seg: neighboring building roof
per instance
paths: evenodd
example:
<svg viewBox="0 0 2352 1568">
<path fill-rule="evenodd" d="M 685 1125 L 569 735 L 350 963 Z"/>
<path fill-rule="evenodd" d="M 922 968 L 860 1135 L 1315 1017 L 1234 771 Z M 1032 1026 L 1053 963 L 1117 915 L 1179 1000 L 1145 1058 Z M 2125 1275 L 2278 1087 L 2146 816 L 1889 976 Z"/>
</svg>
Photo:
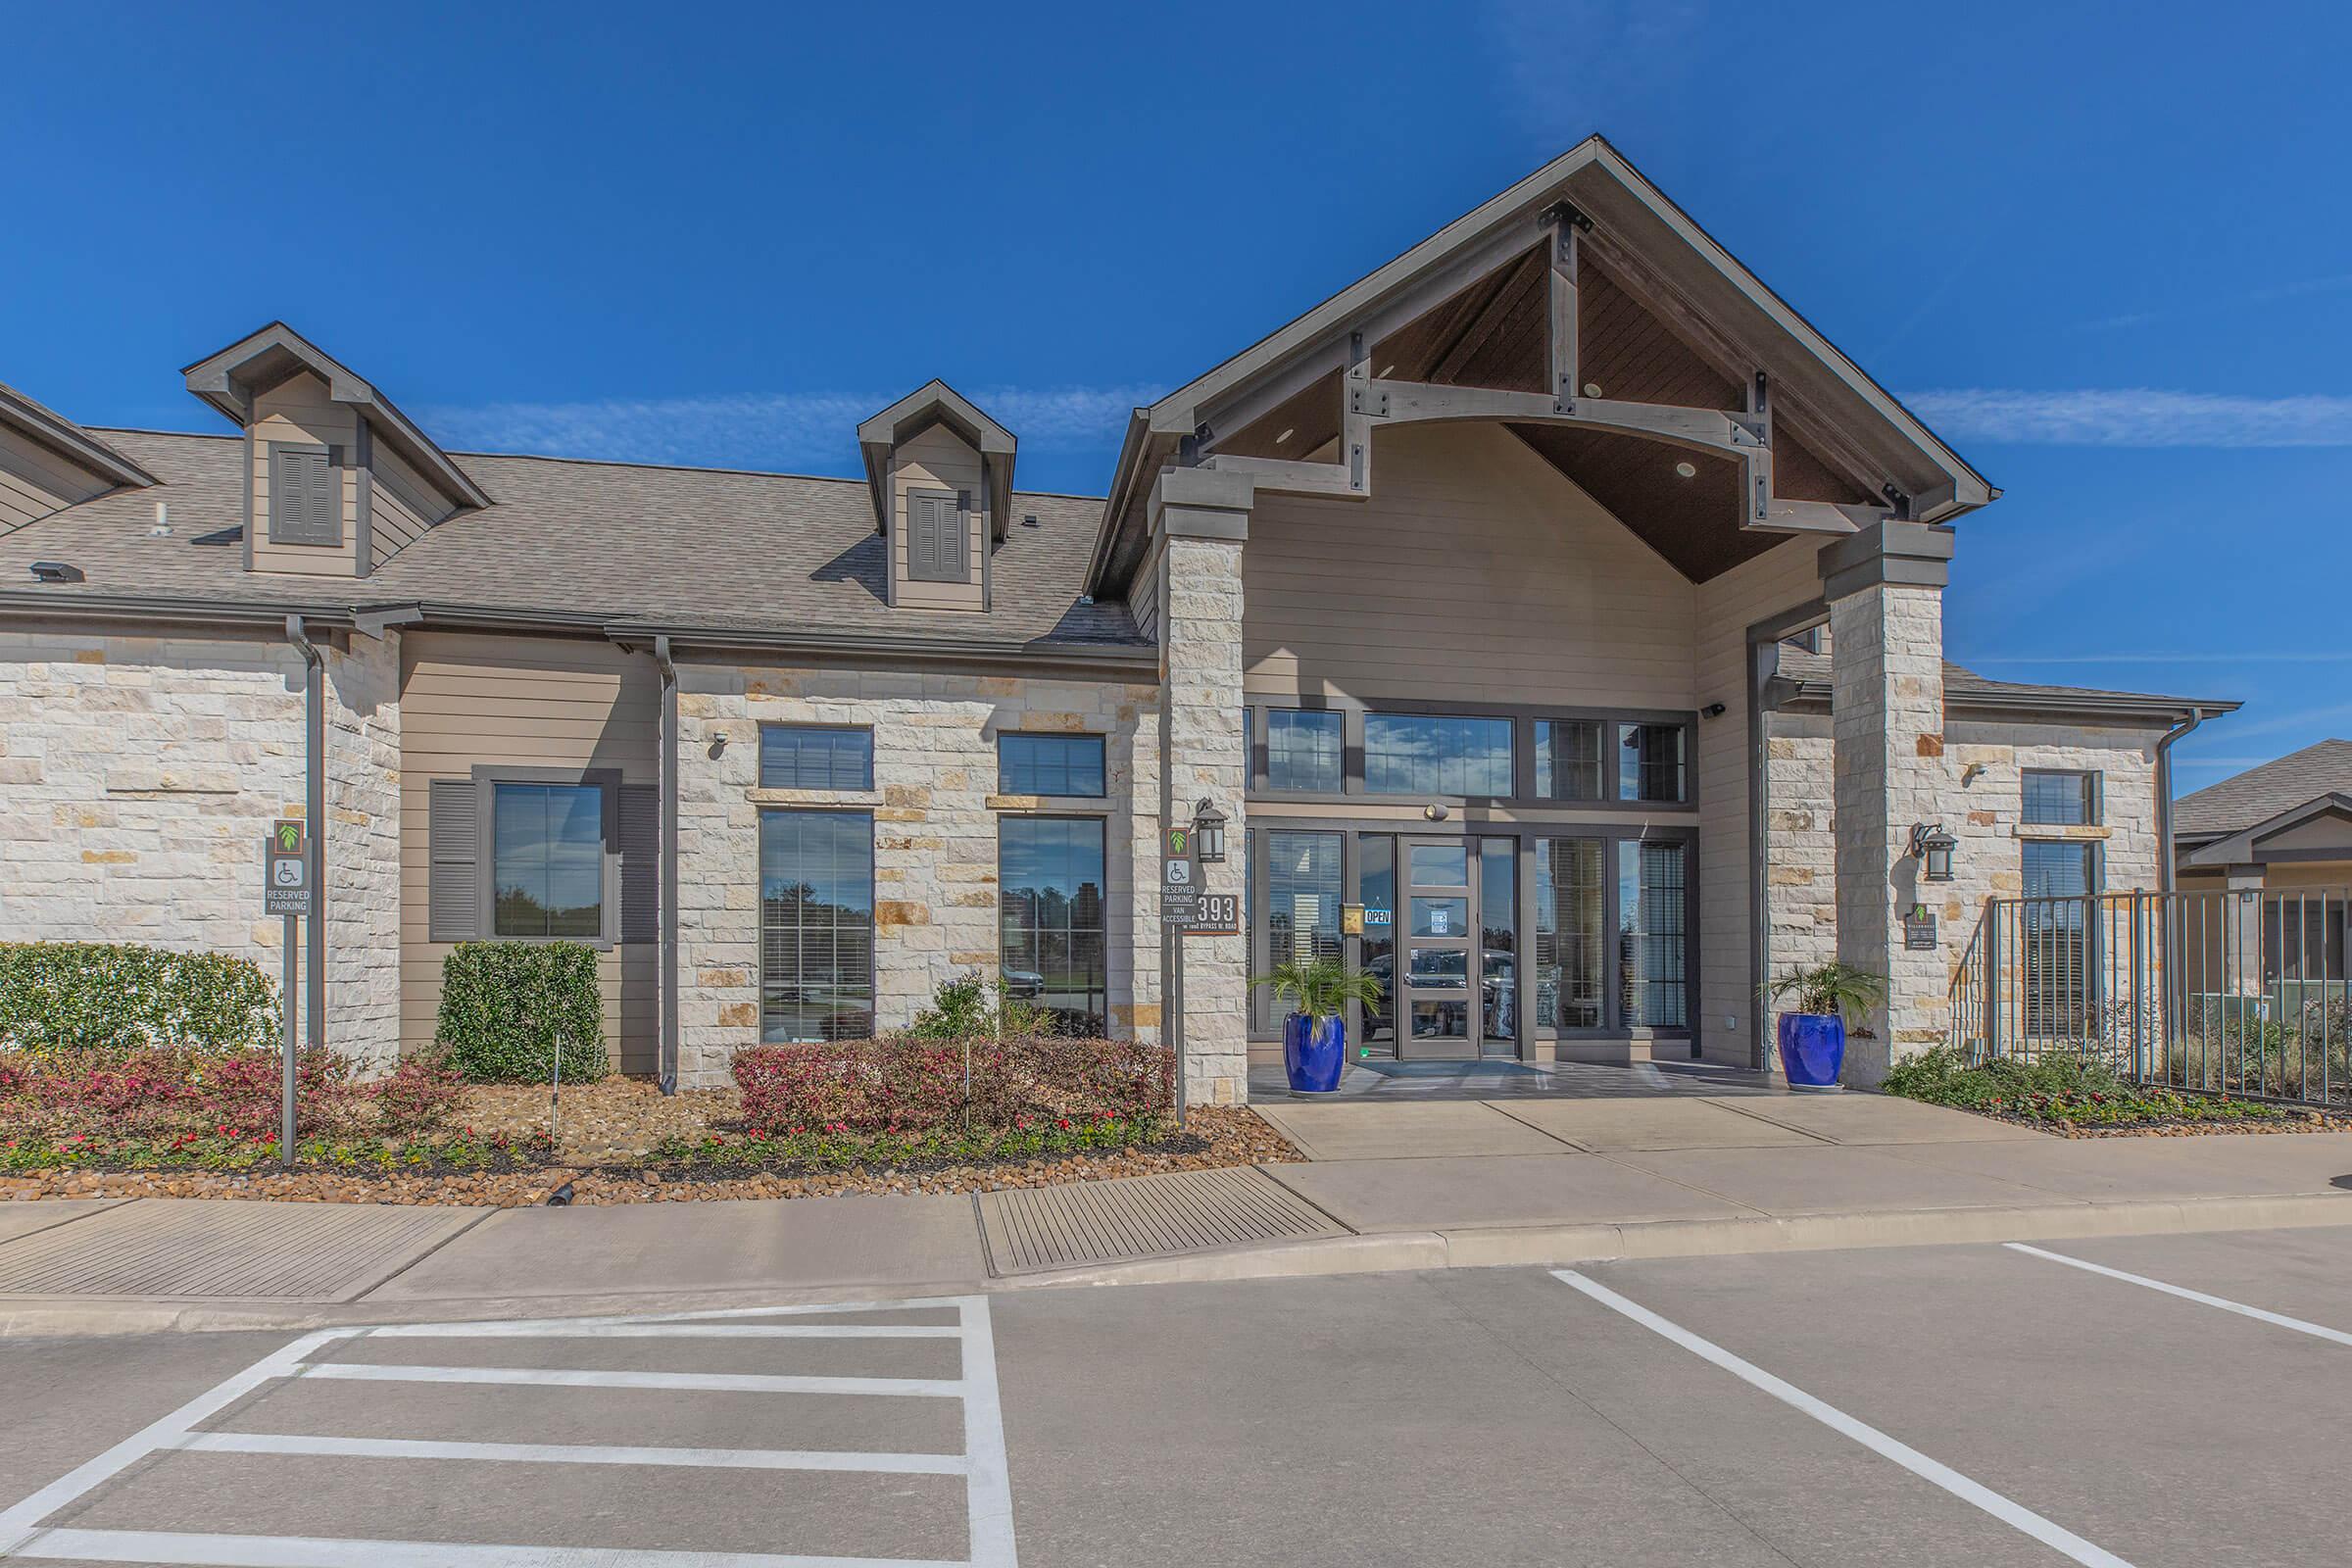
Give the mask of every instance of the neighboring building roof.
<svg viewBox="0 0 2352 1568">
<path fill-rule="evenodd" d="M 1946 660 L 1943 668 L 1946 709 L 1973 716 L 2020 716 L 2055 720 L 2176 723 L 2194 710 L 2210 716 L 2236 710 L 2241 705 L 2233 701 L 2187 698 L 2101 689 L 1995 681 Z M 1795 702 L 1827 706 L 1832 696 L 1832 656 L 1807 652 L 1783 644 L 1778 651 L 1778 672 Z"/>
<path fill-rule="evenodd" d="M 456 505 L 476 508 L 490 506 L 492 498 L 433 441 L 368 382 L 280 321 L 274 321 L 184 369 L 187 389 L 241 426 L 250 422 L 252 397 L 306 369 L 326 384 L 331 401 L 352 407 Z"/>
<path fill-rule="evenodd" d="M 243 523 L 240 438 L 123 430 L 106 437 L 159 477 L 161 496 L 122 490 L 62 511 L 0 539 L 0 604 L 15 610 L 51 606 L 99 613 L 111 603 L 168 599 L 216 612 L 425 606 L 435 620 L 739 634 L 748 641 L 1012 651 L 1038 644 L 1148 649 L 1123 604 L 1081 602 L 1099 500 L 1016 493 L 1012 522 L 995 564 L 993 609 L 985 612 L 919 611 L 886 606 L 885 558 L 863 480 L 469 454 L 464 464 L 497 501 L 442 521 L 360 580 L 245 571 L 240 551 L 191 541 Z M 86 574 L 82 583 L 32 585 L 32 560 L 66 561 Z M 170 501 L 172 534 L 153 536 L 153 502 Z"/>
<path fill-rule="evenodd" d="M 2352 741 L 2329 739 L 2244 771 L 2179 799 L 2173 807 L 2176 838 L 2232 835 L 2259 825 L 2326 795 L 2352 794 Z"/>
<path fill-rule="evenodd" d="M 73 421 L 13 387 L 0 382 L 0 423 L 13 427 L 31 439 L 64 454 L 82 466 L 120 485 L 144 486 L 155 482 L 152 475 Z"/>
</svg>

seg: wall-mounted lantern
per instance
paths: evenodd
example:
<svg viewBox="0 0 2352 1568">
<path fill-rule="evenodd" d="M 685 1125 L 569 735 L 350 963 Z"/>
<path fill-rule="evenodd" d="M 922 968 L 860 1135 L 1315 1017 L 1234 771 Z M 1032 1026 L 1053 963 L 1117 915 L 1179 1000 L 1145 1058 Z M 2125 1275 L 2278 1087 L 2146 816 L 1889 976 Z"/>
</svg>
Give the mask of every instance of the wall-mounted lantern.
<svg viewBox="0 0 2352 1568">
<path fill-rule="evenodd" d="M 1952 854 L 1958 841 L 1938 824 L 1920 823 L 1912 828 L 1910 843 L 1911 854 L 1923 863 L 1923 879 L 1934 882 L 1948 882 L 1953 880 Z"/>
<path fill-rule="evenodd" d="M 1225 834 L 1227 819 L 1206 798 L 1198 803 L 1194 821 L 1195 851 L 1199 860 L 1205 864 L 1223 862 L 1226 858 Z"/>
</svg>

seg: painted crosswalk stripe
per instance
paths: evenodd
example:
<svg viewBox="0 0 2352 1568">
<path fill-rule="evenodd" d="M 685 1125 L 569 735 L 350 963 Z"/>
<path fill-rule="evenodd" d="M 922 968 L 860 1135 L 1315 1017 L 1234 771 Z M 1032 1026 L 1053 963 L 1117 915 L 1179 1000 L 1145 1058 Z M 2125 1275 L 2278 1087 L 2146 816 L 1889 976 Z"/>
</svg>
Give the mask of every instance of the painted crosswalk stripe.
<svg viewBox="0 0 2352 1568">
<path fill-rule="evenodd" d="M 165 1446 L 183 1451 L 351 1457 L 437 1459 L 479 1461 L 956 1475 L 966 1475 L 971 1467 L 966 1456 L 906 1452 L 753 1449 L 555 1444 L 551 1445 L 383 1439 L 233 1432 L 192 1433 Z"/>
<path fill-rule="evenodd" d="M 461 1339 L 959 1339 L 964 1331 L 957 1325 L 790 1323 L 592 1323 L 561 1322 L 514 1322 L 484 1325 L 458 1323 L 410 1325 L 374 1330 L 369 1338 Z"/>
<path fill-rule="evenodd" d="M 1579 1292 L 1836 1431 L 2087 1568 L 2132 1568 L 2128 1562 L 2038 1514 L 1799 1389 L 1574 1270 L 1558 1269 L 1553 1275 Z"/>
<path fill-rule="evenodd" d="M 2005 1243 L 2009 1250 L 2106 1277 L 2337 1344 L 2352 1346 L 2352 1334 L 2126 1271 L 2021 1243 Z"/>
<path fill-rule="evenodd" d="M 42 1557 L 87 1561 L 157 1564 L 202 1568 L 966 1568 L 966 1564 L 864 1557 L 628 1548 L 561 1547 L 390 1540 L 220 1535 L 194 1533 L 63 1528 L 39 1533 L 29 1544 Z"/>
<path fill-rule="evenodd" d="M 453 1366 L 328 1362 L 305 1366 L 297 1376 L 307 1379 L 786 1394 L 879 1396 L 959 1398 L 966 1393 L 961 1379 L 912 1379 L 630 1371 L 624 1370 Z"/>
</svg>

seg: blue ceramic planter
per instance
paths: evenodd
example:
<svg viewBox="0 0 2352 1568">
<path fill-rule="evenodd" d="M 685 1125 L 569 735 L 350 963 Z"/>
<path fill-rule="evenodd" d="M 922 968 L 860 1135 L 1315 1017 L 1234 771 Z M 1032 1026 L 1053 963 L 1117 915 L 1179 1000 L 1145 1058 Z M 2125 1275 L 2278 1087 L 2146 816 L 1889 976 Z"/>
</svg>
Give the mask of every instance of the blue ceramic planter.
<svg viewBox="0 0 2352 1568">
<path fill-rule="evenodd" d="M 1284 1031 L 1285 1063 L 1290 1089 L 1297 1094 L 1333 1094 L 1338 1090 L 1346 1055 L 1347 1041 L 1344 1016 L 1313 1017 L 1295 1011 L 1286 1017 Z"/>
<path fill-rule="evenodd" d="M 1782 1013 L 1778 1020 L 1778 1045 L 1787 1081 L 1792 1089 L 1825 1089 L 1838 1086 L 1845 1041 L 1843 1021 L 1839 1015 Z"/>
</svg>

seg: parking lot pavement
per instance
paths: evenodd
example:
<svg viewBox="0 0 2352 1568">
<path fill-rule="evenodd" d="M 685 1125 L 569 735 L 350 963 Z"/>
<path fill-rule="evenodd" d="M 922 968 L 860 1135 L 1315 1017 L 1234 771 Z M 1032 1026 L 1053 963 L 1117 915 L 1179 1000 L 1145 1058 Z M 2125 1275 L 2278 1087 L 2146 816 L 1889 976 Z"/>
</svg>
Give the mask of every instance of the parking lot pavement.
<svg viewBox="0 0 2352 1568">
<path fill-rule="evenodd" d="M 22 1560 L 470 1568 L 801 1568 L 1017 1561 L 1037 1568 L 1166 1560 L 1227 1564 L 1933 1565 L 2269 1568 L 2346 1560 L 2335 1478 L 2352 1354 L 2352 1229 L 2015 1246 L 1995 1245 L 1600 1263 L 1583 1266 L 1027 1292 L 991 1298 L 661 1318 L 411 1326 L 261 1346 L 190 1337 L 0 1344 L 0 1385 L 41 1397 L 24 1435 L 57 1450 L 8 1454 L 0 1544 L 26 1534 Z M 89 1431 L 62 1425 L 49 1399 L 76 1385 Z"/>
<path fill-rule="evenodd" d="M 283 1346 L 0 1512 L 0 1555 L 32 1563 L 77 1561 L 253 1565 L 257 1568 L 573 1568 L 625 1562 L 699 1568 L 812 1568 L 841 1561 L 1008 1568 L 1015 1560 L 988 1300 L 961 1298 L 855 1307 L 754 1309 L 651 1317 L 320 1331 Z"/>
</svg>

